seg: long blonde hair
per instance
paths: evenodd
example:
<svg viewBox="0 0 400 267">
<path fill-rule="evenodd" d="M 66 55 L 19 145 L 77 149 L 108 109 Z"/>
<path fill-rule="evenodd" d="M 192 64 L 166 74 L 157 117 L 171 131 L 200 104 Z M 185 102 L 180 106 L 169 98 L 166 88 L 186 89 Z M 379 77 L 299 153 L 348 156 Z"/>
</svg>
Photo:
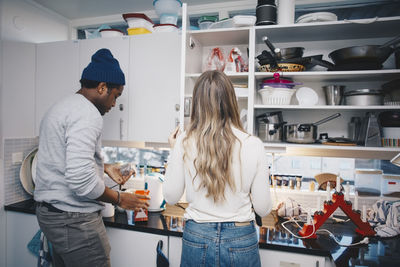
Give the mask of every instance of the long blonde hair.
<svg viewBox="0 0 400 267">
<path fill-rule="evenodd" d="M 194 87 L 192 103 L 192 110 L 191 119 L 186 136 L 183 141 L 185 151 L 184 158 L 188 155 L 189 140 L 193 141 L 197 149 L 197 156 L 194 160 L 194 164 L 196 171 L 193 181 L 198 177 L 201 179 L 199 187 L 207 189 L 207 197 L 213 197 L 215 203 L 225 199 L 225 188 L 227 184 L 234 192 L 236 188 L 233 178 L 232 167 L 232 156 L 233 146 L 237 139 L 232 130 L 232 125 L 245 133 L 240 119 L 237 100 L 232 83 L 224 73 L 219 71 L 205 71 L 198 79 Z"/>
</svg>

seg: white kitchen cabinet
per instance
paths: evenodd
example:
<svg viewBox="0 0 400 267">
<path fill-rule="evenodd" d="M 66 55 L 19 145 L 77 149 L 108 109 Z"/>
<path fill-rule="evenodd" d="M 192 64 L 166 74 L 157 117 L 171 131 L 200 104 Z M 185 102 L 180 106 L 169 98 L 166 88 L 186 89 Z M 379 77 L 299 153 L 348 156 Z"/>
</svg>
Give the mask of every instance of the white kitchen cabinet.
<svg viewBox="0 0 400 267">
<path fill-rule="evenodd" d="M 175 32 L 170 32 L 166 33 L 157 33 L 131 36 L 129 59 L 130 57 L 129 85 L 130 83 L 129 110 L 129 139 L 136 141 L 156 142 L 167 143 L 169 135 L 176 126 L 179 118 L 179 96 L 180 72 L 181 35 Z"/>
<path fill-rule="evenodd" d="M 262 80 L 266 78 L 272 78 L 273 73 L 258 71 L 255 57 L 264 50 L 269 50 L 262 40 L 262 36 L 266 36 L 278 47 L 294 47 L 301 46 L 306 48 L 304 56 L 323 54 L 323 59 L 328 59 L 329 52 L 343 47 L 374 44 L 382 44 L 391 39 L 398 34 L 397 30 L 400 26 L 400 17 L 388 17 L 375 20 L 363 19 L 355 21 L 343 21 L 281 25 L 262 26 L 192 31 L 186 31 L 186 39 L 183 56 L 185 64 L 185 68 L 182 73 L 185 78 L 180 92 L 184 92 L 184 97 L 190 97 L 196 80 L 202 73 L 206 58 L 212 48 L 218 47 L 225 50 L 225 58 L 232 47 L 239 47 L 243 53 L 248 46 L 249 72 L 227 74 L 233 83 L 248 84 L 248 96 L 244 104 L 240 100 L 239 105 L 240 110 L 247 109 L 247 129 L 249 133 L 255 133 L 255 116 L 264 112 L 283 111 L 284 121 L 290 123 L 312 123 L 340 111 L 342 117 L 317 127 L 319 133 L 327 132 L 330 137 L 347 137 L 347 126 L 352 116 L 364 116 L 367 111 L 377 112 L 387 110 L 400 110 L 400 106 L 326 106 L 322 86 L 332 84 L 345 84 L 347 89 L 378 88 L 384 83 L 400 77 L 400 69 L 394 69 L 394 54 L 384 64 L 384 69 L 378 70 L 352 71 L 327 71 L 321 67 L 317 67 L 313 71 L 295 72 L 280 72 L 281 76 L 291 78 L 296 82 L 302 82 L 304 86 L 313 88 L 319 96 L 318 104 L 314 106 L 299 106 L 294 96 L 290 105 L 263 105 L 257 90 Z M 291 155 L 359 158 L 390 159 L 400 152 L 400 148 L 388 147 L 336 146 L 312 144 L 293 144 L 281 142 L 282 143 L 264 143 L 267 152 L 286 153 Z M 180 116 L 184 117 L 182 109 Z"/>
<path fill-rule="evenodd" d="M 36 266 L 37 262 L 37 257 L 28 250 L 27 245 L 37 232 L 39 230 L 39 226 L 35 215 L 18 212 L 6 211 L 6 266 Z"/>
<path fill-rule="evenodd" d="M 159 240 L 163 240 L 163 251 L 164 255 L 168 255 L 168 236 L 154 234 L 136 231 L 132 231 L 110 227 L 106 227 L 111 247 L 111 265 L 120 267 L 143 266 L 149 267 L 156 266 L 156 260 L 157 256 L 156 249 Z"/>
<path fill-rule="evenodd" d="M 36 89 L 35 100 L 35 118 L 36 116 L 35 134 L 38 135 L 39 133 L 40 122 L 45 112 L 56 102 L 61 99 L 74 93 L 80 89 L 79 56 L 79 41 L 63 41 L 61 42 L 41 43 L 36 45 L 36 74 L 35 85 Z"/>
<path fill-rule="evenodd" d="M 322 256 L 318 256 L 286 252 L 278 251 L 276 250 L 260 249 L 261 266 L 270 267 L 326 267 L 331 266 L 330 264 L 326 265 L 325 264 L 326 261 L 330 262 L 329 259 Z"/>
<path fill-rule="evenodd" d="M 10 138 L 33 137 L 35 126 L 35 104 L 33 100 L 35 97 L 35 44 L 9 41 L 2 41 L 2 79 L 2 92 L 1 101 L 3 132 L 3 138 Z"/>
<path fill-rule="evenodd" d="M 181 237 L 169 236 L 169 262 L 171 267 L 178 267 L 180 266 L 182 247 L 182 239 Z"/>
<path fill-rule="evenodd" d="M 129 99 L 131 91 L 129 80 L 130 71 L 129 64 L 129 37 L 125 36 L 123 37 L 90 39 L 88 39 L 79 41 L 79 75 L 81 75 L 84 68 L 90 63 L 92 55 L 98 50 L 102 48 L 106 48 L 110 50 L 113 55 L 119 62 L 121 68 L 125 75 L 126 84 L 125 84 L 123 93 L 117 100 L 116 106 L 104 115 L 103 134 L 103 140 L 121 141 L 119 140 L 128 141 L 128 125 L 130 124 L 129 115 Z"/>
</svg>

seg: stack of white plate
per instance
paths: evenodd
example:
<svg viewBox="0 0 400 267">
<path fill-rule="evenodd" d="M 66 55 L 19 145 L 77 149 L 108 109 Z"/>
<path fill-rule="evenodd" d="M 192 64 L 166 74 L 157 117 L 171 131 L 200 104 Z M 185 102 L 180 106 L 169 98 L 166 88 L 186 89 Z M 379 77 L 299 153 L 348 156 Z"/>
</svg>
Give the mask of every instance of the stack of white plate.
<svg viewBox="0 0 400 267">
<path fill-rule="evenodd" d="M 317 22 L 336 21 L 338 20 L 337 16 L 333 13 L 329 12 L 314 12 L 316 13 L 311 13 L 300 16 L 296 21 L 296 23 L 302 23 Z"/>
</svg>

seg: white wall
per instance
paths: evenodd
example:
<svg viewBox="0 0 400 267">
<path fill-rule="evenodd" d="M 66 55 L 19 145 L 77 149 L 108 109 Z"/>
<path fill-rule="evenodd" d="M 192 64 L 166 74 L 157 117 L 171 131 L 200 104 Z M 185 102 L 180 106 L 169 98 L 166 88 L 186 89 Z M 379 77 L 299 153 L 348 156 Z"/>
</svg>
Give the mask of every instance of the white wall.
<svg viewBox="0 0 400 267">
<path fill-rule="evenodd" d="M 28 42 L 36 43 L 45 42 L 68 40 L 70 35 L 70 30 L 69 21 L 65 18 L 38 5 L 30 0 L 1 0 L 1 8 L 2 12 L 1 17 L 2 35 L 2 39 L 8 40 Z"/>
</svg>

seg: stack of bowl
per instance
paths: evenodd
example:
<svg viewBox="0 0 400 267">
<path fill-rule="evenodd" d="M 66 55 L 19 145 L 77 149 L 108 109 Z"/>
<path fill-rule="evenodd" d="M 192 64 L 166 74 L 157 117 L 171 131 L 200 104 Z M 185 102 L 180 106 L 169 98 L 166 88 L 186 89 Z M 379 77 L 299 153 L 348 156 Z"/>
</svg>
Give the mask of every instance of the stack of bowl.
<svg viewBox="0 0 400 267">
<path fill-rule="evenodd" d="M 274 78 L 270 79 L 264 79 L 260 85 L 258 92 L 261 96 L 262 100 L 262 104 L 267 105 L 289 105 L 291 100 L 292 95 L 295 93 L 296 89 L 294 89 L 295 85 L 299 85 L 302 83 L 296 83 L 291 80 L 287 79 L 281 79 L 279 73 L 274 73 Z"/>
</svg>

